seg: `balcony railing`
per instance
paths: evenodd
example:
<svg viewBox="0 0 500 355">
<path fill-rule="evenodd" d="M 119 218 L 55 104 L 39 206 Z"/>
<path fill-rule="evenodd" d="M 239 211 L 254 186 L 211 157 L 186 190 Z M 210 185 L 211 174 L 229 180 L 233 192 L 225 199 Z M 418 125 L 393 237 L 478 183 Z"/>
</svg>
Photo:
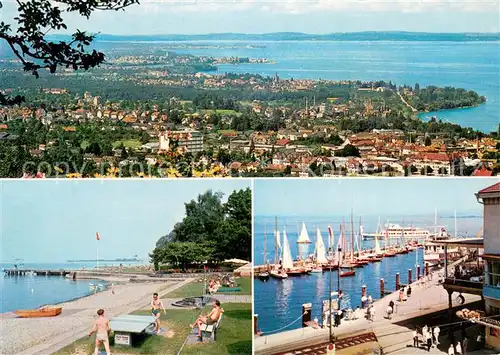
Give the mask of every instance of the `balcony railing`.
<svg viewBox="0 0 500 355">
<path fill-rule="evenodd" d="M 483 292 L 483 296 L 489 298 L 496 299 L 500 299 L 500 287 L 498 287 L 491 285 L 484 285 Z"/>
<path fill-rule="evenodd" d="M 465 280 L 449 278 L 445 279 L 444 285 L 456 286 L 461 287 L 479 290 L 483 289 L 483 283 L 481 282 L 476 282 Z"/>
</svg>

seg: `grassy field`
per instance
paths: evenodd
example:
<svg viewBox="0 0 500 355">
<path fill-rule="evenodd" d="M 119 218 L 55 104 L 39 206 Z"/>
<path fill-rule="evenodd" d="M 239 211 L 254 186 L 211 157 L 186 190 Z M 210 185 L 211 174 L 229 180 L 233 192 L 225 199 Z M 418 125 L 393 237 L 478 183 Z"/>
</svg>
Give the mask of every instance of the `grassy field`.
<svg viewBox="0 0 500 355">
<path fill-rule="evenodd" d="M 205 114 L 209 114 L 216 113 L 222 116 L 226 115 L 227 116 L 238 116 L 238 117 L 242 115 L 243 114 L 234 110 L 218 109 L 209 109 L 207 110 L 202 110 L 202 113 Z"/>
<path fill-rule="evenodd" d="M 133 139 L 129 139 L 127 140 L 115 141 L 113 144 L 113 148 L 116 148 L 121 145 L 122 143 L 125 148 L 131 148 L 135 149 L 141 147 L 142 145 L 142 144 L 139 140 Z"/>
<path fill-rule="evenodd" d="M 192 282 L 188 284 L 171 292 L 164 296 L 164 298 L 180 298 L 196 296 L 201 296 L 203 293 L 203 282 Z M 236 278 L 237 287 L 241 288 L 241 292 L 233 292 L 225 293 L 223 292 L 219 294 L 242 295 L 251 295 L 251 291 L 252 279 L 250 278 Z"/>
<path fill-rule="evenodd" d="M 233 354 L 250 355 L 252 350 L 252 333 L 251 304 L 228 303 L 222 305 L 225 311 L 220 329 L 217 334 L 217 343 L 189 345 L 184 347 L 182 354 L 192 355 L 196 354 L 211 355 L 226 355 Z M 191 330 L 188 325 L 194 321 L 200 312 L 199 310 L 180 310 L 168 310 L 166 315 L 161 315 L 162 328 L 167 327 L 166 335 L 162 336 L 151 336 L 134 347 L 111 346 L 112 354 L 120 355 L 129 354 L 174 355 L 178 353 Z M 94 337 L 87 337 L 55 353 L 55 355 L 75 355 L 92 354 L 94 347 Z M 150 311 L 140 311 L 132 313 L 138 315 L 150 315 Z M 207 306 L 202 313 L 207 313 L 209 308 Z"/>
</svg>

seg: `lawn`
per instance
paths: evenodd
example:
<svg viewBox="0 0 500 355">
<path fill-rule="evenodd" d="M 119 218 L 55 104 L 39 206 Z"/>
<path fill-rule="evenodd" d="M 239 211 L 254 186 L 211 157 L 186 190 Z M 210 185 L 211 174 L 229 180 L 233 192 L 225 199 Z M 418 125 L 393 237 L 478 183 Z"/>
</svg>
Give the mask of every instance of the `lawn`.
<svg viewBox="0 0 500 355">
<path fill-rule="evenodd" d="M 252 333 L 251 304 L 228 303 L 222 305 L 225 311 L 220 330 L 217 334 L 217 343 L 189 345 L 184 347 L 182 354 L 228 355 L 233 354 L 250 355 L 252 350 Z M 196 310 L 168 310 L 166 315 L 161 315 L 162 326 L 167 328 L 166 336 L 151 336 L 136 347 L 110 347 L 113 354 L 154 354 L 174 355 L 178 353 L 191 330 L 188 325 L 194 321 L 200 312 Z M 94 347 L 94 337 L 86 337 L 55 353 L 55 355 L 75 355 L 92 354 Z M 140 311 L 132 313 L 138 315 L 150 315 L 150 311 Z M 202 312 L 207 314 L 209 309 L 207 306 Z"/>
<path fill-rule="evenodd" d="M 113 144 L 113 148 L 116 148 L 121 145 L 122 143 L 125 148 L 130 148 L 135 149 L 139 148 L 143 145 L 142 144 L 139 140 L 135 139 L 129 139 L 125 140 L 115 141 Z"/>
<path fill-rule="evenodd" d="M 200 296 L 203 294 L 203 290 L 204 282 L 192 282 L 181 287 L 163 296 L 165 298 L 182 298 L 196 296 Z M 221 293 L 219 294 L 242 295 L 251 295 L 252 282 L 251 278 L 237 278 L 236 282 L 241 290 L 240 292 L 235 292 Z M 215 297 L 219 292 L 213 295 Z"/>
<path fill-rule="evenodd" d="M 238 117 L 242 115 L 243 114 L 234 110 L 220 109 L 209 109 L 207 110 L 206 110 L 201 111 L 205 114 L 209 114 L 216 113 L 222 116 L 238 116 Z"/>
</svg>

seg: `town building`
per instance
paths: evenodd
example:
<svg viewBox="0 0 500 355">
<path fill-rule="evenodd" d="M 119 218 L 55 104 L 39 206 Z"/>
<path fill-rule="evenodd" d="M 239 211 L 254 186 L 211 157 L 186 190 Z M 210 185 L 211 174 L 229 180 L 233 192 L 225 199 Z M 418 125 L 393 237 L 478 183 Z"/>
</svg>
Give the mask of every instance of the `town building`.
<svg viewBox="0 0 500 355">
<path fill-rule="evenodd" d="M 477 200 L 484 206 L 483 220 L 484 242 L 484 253 L 482 257 L 485 261 L 485 280 L 483 288 L 483 295 L 485 303 L 485 311 L 488 318 L 500 315 L 500 182 L 480 190 L 476 195 Z M 500 326 L 486 322 L 485 340 L 487 346 L 500 351 Z"/>
<path fill-rule="evenodd" d="M 189 130 L 183 131 L 168 131 L 160 134 L 159 141 L 159 151 L 168 151 L 172 149 L 174 141 L 176 143 L 177 147 L 185 150 L 185 152 L 189 152 L 195 154 L 203 151 L 203 135 L 199 131 Z"/>
</svg>

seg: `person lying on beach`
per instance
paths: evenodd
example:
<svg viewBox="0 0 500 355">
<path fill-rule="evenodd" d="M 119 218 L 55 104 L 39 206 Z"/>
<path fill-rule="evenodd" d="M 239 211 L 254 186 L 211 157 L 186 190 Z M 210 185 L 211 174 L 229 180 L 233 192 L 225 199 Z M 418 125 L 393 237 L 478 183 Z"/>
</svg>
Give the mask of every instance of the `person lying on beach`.
<svg viewBox="0 0 500 355">
<path fill-rule="evenodd" d="M 201 315 L 196 319 L 194 323 L 190 324 L 190 327 L 193 328 L 196 326 L 198 327 L 198 341 L 202 341 L 202 334 L 201 327 L 203 324 L 210 325 L 215 324 L 218 320 L 221 315 L 224 311 L 221 307 L 220 302 L 221 301 L 215 300 L 214 303 L 214 307 L 209 314 L 205 316 Z"/>
<path fill-rule="evenodd" d="M 90 337 L 95 331 L 96 333 L 95 348 L 94 355 L 98 355 L 99 351 L 99 347 L 100 343 L 103 343 L 107 355 L 110 355 L 109 339 L 108 335 L 111 330 L 108 319 L 104 317 L 104 310 L 102 309 L 97 310 L 98 318 L 95 322 L 88 336 Z"/>
<path fill-rule="evenodd" d="M 152 314 L 155 318 L 155 331 L 158 335 L 160 332 L 160 312 L 162 308 L 165 315 L 166 311 L 164 306 L 162 302 L 158 297 L 158 293 L 154 293 L 153 295 L 153 299 L 151 303 L 152 310 Z"/>
</svg>

